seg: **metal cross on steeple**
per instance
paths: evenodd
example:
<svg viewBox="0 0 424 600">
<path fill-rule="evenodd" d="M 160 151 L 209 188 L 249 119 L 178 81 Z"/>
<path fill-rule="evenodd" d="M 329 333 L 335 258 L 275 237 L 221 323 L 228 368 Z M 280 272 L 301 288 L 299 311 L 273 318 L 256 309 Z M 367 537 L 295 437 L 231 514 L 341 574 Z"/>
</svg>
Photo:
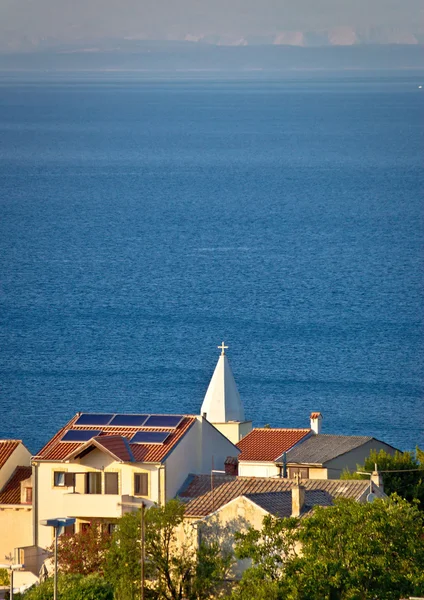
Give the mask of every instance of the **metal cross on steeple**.
<svg viewBox="0 0 424 600">
<path fill-rule="evenodd" d="M 226 346 L 225 347 L 224 342 L 222 342 L 221 346 L 218 346 L 218 349 L 221 349 L 221 355 L 225 355 L 225 349 L 228 349 L 228 346 Z"/>
</svg>

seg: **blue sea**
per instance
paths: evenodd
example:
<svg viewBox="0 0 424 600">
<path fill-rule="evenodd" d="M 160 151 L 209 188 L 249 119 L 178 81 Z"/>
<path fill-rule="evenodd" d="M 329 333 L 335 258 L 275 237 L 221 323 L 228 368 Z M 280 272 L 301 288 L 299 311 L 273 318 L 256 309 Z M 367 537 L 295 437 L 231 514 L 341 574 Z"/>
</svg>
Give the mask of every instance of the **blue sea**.
<svg viewBox="0 0 424 600">
<path fill-rule="evenodd" d="M 216 347 L 224 340 L 247 416 L 258 426 L 307 427 L 311 410 L 323 412 L 323 433 L 372 435 L 404 450 L 424 445 L 423 376 L 424 341 L 423 314 L 423 150 L 424 132 L 422 80 L 414 73 L 305 74 L 226 76 L 122 74 L 34 76 L 4 74 L 0 76 L 0 437 L 22 438 L 33 454 L 77 411 L 198 413 L 220 351 Z"/>
</svg>

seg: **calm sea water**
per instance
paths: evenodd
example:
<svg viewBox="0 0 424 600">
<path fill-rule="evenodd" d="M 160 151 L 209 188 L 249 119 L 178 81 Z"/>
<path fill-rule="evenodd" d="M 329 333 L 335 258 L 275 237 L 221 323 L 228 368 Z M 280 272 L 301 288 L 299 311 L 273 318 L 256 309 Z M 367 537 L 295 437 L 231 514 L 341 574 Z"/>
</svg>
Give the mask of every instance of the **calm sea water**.
<svg viewBox="0 0 424 600">
<path fill-rule="evenodd" d="M 405 450 L 424 443 L 423 390 L 423 325 L 422 252 L 424 235 L 422 206 L 423 94 L 416 76 L 366 77 L 303 76 L 290 79 L 198 80 L 98 79 L 42 81 L 0 78 L 0 230 L 1 280 L 0 437 L 19 437 L 34 452 L 77 411 L 198 412 L 219 353 L 216 346 L 224 339 L 248 417 L 258 425 L 305 427 L 312 409 L 324 413 L 324 432 L 372 435 Z"/>
</svg>

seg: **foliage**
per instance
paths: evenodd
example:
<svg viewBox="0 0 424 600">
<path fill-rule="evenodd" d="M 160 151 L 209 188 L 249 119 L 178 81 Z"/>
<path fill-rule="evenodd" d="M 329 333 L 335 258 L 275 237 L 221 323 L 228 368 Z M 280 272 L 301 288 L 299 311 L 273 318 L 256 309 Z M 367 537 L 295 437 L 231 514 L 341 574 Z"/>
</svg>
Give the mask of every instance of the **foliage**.
<svg viewBox="0 0 424 600">
<path fill-rule="evenodd" d="M 59 575 L 58 580 L 58 595 L 61 600 L 113 600 L 113 588 L 101 576 L 92 574 L 87 576 L 71 574 Z M 51 578 L 37 586 L 32 588 L 22 595 L 18 594 L 13 595 L 15 599 L 30 600 L 53 600 L 53 579 Z"/>
<path fill-rule="evenodd" d="M 9 585 L 9 573 L 7 569 L 1 568 L 0 571 L 0 584 L 1 586 L 5 586 Z"/>
<path fill-rule="evenodd" d="M 378 453 L 374 450 L 370 451 L 370 456 L 366 459 L 364 465 L 358 465 L 357 470 L 360 471 L 371 472 L 375 470 L 375 464 L 377 464 L 377 469 L 382 472 L 384 491 L 389 495 L 396 493 L 410 502 L 415 499 L 419 500 L 420 508 L 424 510 L 424 452 L 418 448 L 416 450 L 416 457 L 410 452 L 401 453 L 397 451 L 393 456 L 382 450 Z M 344 471 L 340 479 L 368 479 L 366 475 Z M 383 472 L 386 471 L 405 471 L 404 473 L 400 472 Z M 408 471 L 411 469 L 418 469 L 418 471 Z"/>
<path fill-rule="evenodd" d="M 103 574 L 104 568 L 105 557 L 111 542 L 111 537 L 109 533 L 103 529 L 99 522 L 92 522 L 90 527 L 75 534 L 64 534 L 59 537 L 58 542 L 58 563 L 60 571 L 66 574 L 74 574 L 87 575 L 91 573 Z M 53 546 L 49 549 L 53 552 Z"/>
<path fill-rule="evenodd" d="M 287 536 L 287 528 L 277 519 L 267 521 L 260 532 L 240 534 L 236 551 L 239 556 L 250 557 L 254 564 L 244 575 L 240 586 L 233 596 L 239 600 L 258 598 L 293 600 L 374 600 L 398 600 L 409 595 L 424 593 L 424 539 L 423 535 L 424 517 L 415 504 L 411 504 L 394 494 L 390 500 L 377 500 L 371 504 L 360 504 L 352 500 L 338 499 L 333 507 L 317 507 L 311 516 L 300 520 L 297 532 L 290 530 L 290 542 L 297 540 L 302 548 L 301 554 L 290 552 L 280 559 L 284 569 L 279 567 L 278 558 L 279 546 L 284 548 L 284 543 L 277 538 Z M 268 555 L 261 559 L 258 547 Z M 273 543 L 266 543 L 266 539 L 273 539 Z"/>
<path fill-rule="evenodd" d="M 255 572 L 263 579 L 274 581 L 278 580 L 286 562 L 292 558 L 296 553 L 296 547 L 297 529 L 299 522 L 297 518 L 280 519 L 267 515 L 263 519 L 262 531 L 251 528 L 245 534 L 241 533 L 235 533 L 236 549 L 236 554 L 237 558 L 242 559 L 251 558 Z"/>
<path fill-rule="evenodd" d="M 134 600 L 140 593 L 141 565 L 140 530 L 140 511 L 136 513 L 128 513 L 119 519 L 114 533 L 112 537 L 112 542 L 106 557 L 105 568 L 105 577 L 111 583 L 115 590 L 115 596 L 117 600 Z"/>
<path fill-rule="evenodd" d="M 153 597 L 169 600 L 199 600 L 210 597 L 212 592 L 218 593 L 228 565 L 228 558 L 223 558 L 219 544 L 215 542 L 203 542 L 199 547 L 178 541 L 178 534 L 183 526 L 184 505 L 176 500 L 170 500 L 164 507 L 152 506 L 145 512 L 145 574 L 148 581 L 148 592 Z M 140 542 L 140 512 L 127 514 L 119 520 L 107 558 L 106 577 L 114 585 L 116 600 L 133 600 L 139 596 L 141 575 L 140 562 L 141 553 Z"/>
</svg>

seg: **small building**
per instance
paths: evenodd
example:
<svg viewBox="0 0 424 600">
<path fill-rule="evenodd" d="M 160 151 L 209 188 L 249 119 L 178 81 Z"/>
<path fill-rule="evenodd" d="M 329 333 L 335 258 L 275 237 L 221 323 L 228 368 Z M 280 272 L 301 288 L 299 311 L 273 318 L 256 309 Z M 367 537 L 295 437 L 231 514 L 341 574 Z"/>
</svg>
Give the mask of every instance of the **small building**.
<svg viewBox="0 0 424 600">
<path fill-rule="evenodd" d="M 286 463 L 288 478 L 294 478 L 297 473 L 301 475 L 302 479 L 339 479 L 343 470 L 356 471 L 358 465 L 363 464 L 372 450 L 378 451 L 383 450 L 389 454 L 394 455 L 397 450 L 388 444 L 370 436 L 355 436 L 323 434 L 309 436 L 300 443 L 287 451 L 285 456 L 281 455 L 276 460 L 276 464 Z"/>
<path fill-rule="evenodd" d="M 21 440 L 0 440 L 0 562 L 21 563 L 23 557 L 18 549 L 31 545 L 33 537 L 32 482 L 32 469 L 30 465 L 31 455 Z M 36 579 L 34 574 L 27 571 L 16 571 L 15 580 L 17 586 L 33 583 Z"/>
<path fill-rule="evenodd" d="M 229 548 L 235 544 L 233 536 L 236 531 L 245 531 L 249 526 L 261 530 L 263 519 L 267 514 L 276 517 L 303 517 L 312 511 L 315 506 L 331 506 L 336 498 L 351 498 L 361 503 L 365 503 L 371 490 L 376 497 L 382 498 L 386 497 L 380 483 L 379 473 L 374 473 L 372 482 L 361 480 L 317 480 L 295 481 L 282 478 L 260 477 L 235 477 L 220 475 L 213 478 L 203 475 L 190 475 L 179 492 L 179 498 L 186 503 L 185 514 L 185 535 L 187 540 L 194 544 L 199 543 L 201 536 L 211 533 L 215 536 L 222 535 L 222 545 L 227 544 Z M 245 561 L 238 561 L 233 574 L 238 578 L 249 564 Z"/>
<path fill-rule="evenodd" d="M 238 442 L 237 446 L 241 452 L 238 458 L 239 463 L 238 472 L 239 476 L 270 477 L 282 476 L 282 465 L 278 464 L 278 460 L 281 455 L 289 450 L 299 444 L 308 437 L 312 435 L 311 429 L 267 428 L 256 428 Z"/>
</svg>

